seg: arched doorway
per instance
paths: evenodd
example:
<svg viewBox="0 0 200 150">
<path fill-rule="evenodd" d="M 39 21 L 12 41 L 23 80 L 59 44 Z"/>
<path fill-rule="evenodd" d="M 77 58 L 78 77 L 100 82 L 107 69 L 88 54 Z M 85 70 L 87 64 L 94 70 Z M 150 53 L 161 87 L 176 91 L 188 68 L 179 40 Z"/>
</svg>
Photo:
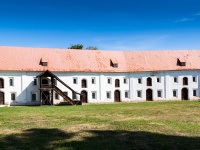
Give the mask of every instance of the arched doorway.
<svg viewBox="0 0 200 150">
<path fill-rule="evenodd" d="M 114 102 L 120 102 L 121 101 L 120 98 L 120 91 L 119 90 L 115 90 L 114 95 Z"/>
<path fill-rule="evenodd" d="M 0 88 L 4 88 L 4 81 L 1 77 L 0 80 Z"/>
<path fill-rule="evenodd" d="M 188 100 L 188 89 L 187 88 L 183 88 L 182 91 L 181 96 L 182 94 L 182 100 Z"/>
<path fill-rule="evenodd" d="M 81 91 L 81 99 L 82 103 L 87 103 L 88 102 L 87 97 L 87 91 Z"/>
<path fill-rule="evenodd" d="M 147 89 L 146 92 L 146 100 L 149 101 L 153 101 L 153 93 L 151 89 Z"/>
<path fill-rule="evenodd" d="M 42 91 L 41 95 L 42 93 L 42 105 L 51 105 L 50 98 L 50 92 L 48 91 Z"/>
<path fill-rule="evenodd" d="M 0 105 L 4 105 L 5 104 L 4 99 L 4 93 L 2 92 L 0 92 Z"/>
</svg>

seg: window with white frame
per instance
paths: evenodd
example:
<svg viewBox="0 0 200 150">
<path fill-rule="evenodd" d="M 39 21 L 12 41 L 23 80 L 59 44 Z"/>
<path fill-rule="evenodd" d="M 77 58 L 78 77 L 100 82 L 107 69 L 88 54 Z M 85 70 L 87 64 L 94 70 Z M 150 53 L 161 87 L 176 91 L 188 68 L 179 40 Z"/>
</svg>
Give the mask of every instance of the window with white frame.
<svg viewBox="0 0 200 150">
<path fill-rule="evenodd" d="M 54 93 L 56 94 L 54 95 L 56 100 L 59 100 L 59 94 L 58 93 Z"/>
<path fill-rule="evenodd" d="M 96 99 L 96 91 L 93 91 L 92 94 L 92 99 Z"/>
<path fill-rule="evenodd" d="M 111 92 L 109 91 L 107 91 L 106 94 L 107 99 L 111 99 Z"/>
<path fill-rule="evenodd" d="M 96 83 L 95 77 L 92 77 L 91 81 L 93 85 L 94 84 Z"/>
<path fill-rule="evenodd" d="M 34 78 L 33 83 L 34 86 L 37 85 L 37 78 Z"/>
<path fill-rule="evenodd" d="M 124 84 L 127 84 L 127 78 L 124 78 Z"/>
<path fill-rule="evenodd" d="M 197 93 L 197 89 L 193 89 L 193 96 L 198 96 Z"/>
<path fill-rule="evenodd" d="M 177 90 L 173 90 L 173 97 L 177 97 L 178 93 L 177 95 Z"/>
<path fill-rule="evenodd" d="M 178 77 L 173 77 L 173 79 L 174 83 L 178 83 Z"/>
<path fill-rule="evenodd" d="M 142 97 L 142 91 L 140 90 L 138 91 L 137 92 L 137 97 Z"/>
<path fill-rule="evenodd" d="M 109 78 L 111 77 L 107 78 L 107 83 L 110 84 L 111 84 L 111 78 Z"/>
<path fill-rule="evenodd" d="M 161 78 L 159 77 L 157 77 L 157 82 L 160 83 L 161 83 Z"/>
<path fill-rule="evenodd" d="M 193 82 L 197 82 L 197 77 L 195 76 L 193 76 Z"/>
<path fill-rule="evenodd" d="M 13 100 L 13 102 L 16 98 L 16 93 L 11 93 L 11 100 Z"/>
<path fill-rule="evenodd" d="M 77 99 L 77 96 L 75 92 L 72 92 L 72 99 Z"/>
<path fill-rule="evenodd" d="M 125 98 L 129 98 L 129 92 L 127 91 L 125 91 Z"/>
<path fill-rule="evenodd" d="M 162 95 L 162 90 L 158 90 L 157 93 L 157 97 L 160 97 L 161 99 Z"/>
<path fill-rule="evenodd" d="M 31 99 L 32 101 L 36 101 L 36 93 L 31 93 Z"/>
<path fill-rule="evenodd" d="M 77 84 L 78 82 L 77 83 L 77 78 L 73 78 L 73 84 Z"/>
<path fill-rule="evenodd" d="M 142 83 L 142 79 L 140 78 L 138 78 L 138 83 L 141 84 Z"/>
<path fill-rule="evenodd" d="M 12 77 L 13 78 L 9 78 L 9 86 L 14 86 L 14 78 Z"/>
</svg>

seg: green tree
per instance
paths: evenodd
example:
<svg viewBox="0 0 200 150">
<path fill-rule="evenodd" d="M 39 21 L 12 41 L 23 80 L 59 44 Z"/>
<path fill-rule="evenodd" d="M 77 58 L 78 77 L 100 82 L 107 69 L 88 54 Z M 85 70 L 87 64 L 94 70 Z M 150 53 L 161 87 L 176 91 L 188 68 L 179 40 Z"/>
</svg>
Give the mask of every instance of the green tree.
<svg viewBox="0 0 200 150">
<path fill-rule="evenodd" d="M 83 45 L 81 44 L 70 44 L 72 45 L 68 48 L 71 49 L 83 49 Z"/>
</svg>

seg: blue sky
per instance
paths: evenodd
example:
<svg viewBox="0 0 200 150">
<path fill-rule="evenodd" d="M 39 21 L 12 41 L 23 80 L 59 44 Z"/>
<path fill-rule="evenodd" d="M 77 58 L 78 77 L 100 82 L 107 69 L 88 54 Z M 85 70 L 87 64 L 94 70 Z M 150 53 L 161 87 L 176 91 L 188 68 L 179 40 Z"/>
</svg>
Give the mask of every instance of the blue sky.
<svg viewBox="0 0 200 150">
<path fill-rule="evenodd" d="M 200 49 L 200 0 L 0 0 L 0 46 L 7 46 L 39 47 L 60 48 L 67 48 L 72 44 L 83 44 L 85 47 L 90 46 L 95 46 L 102 50 L 154 50 L 193 49 Z"/>
</svg>

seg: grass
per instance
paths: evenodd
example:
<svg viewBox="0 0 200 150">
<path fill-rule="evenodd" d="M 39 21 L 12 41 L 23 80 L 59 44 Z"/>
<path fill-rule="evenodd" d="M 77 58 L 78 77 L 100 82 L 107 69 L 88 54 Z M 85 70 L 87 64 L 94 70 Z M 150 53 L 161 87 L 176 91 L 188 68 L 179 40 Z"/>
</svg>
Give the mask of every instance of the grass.
<svg viewBox="0 0 200 150">
<path fill-rule="evenodd" d="M 129 103 L 99 104 L 94 104 L 79 106 L 64 106 L 20 107 L 4 107 L 0 108 L 0 149 L 59 149 L 79 150 L 80 149 L 94 149 L 98 150 L 107 149 L 184 149 L 199 149 L 200 145 L 200 102 L 196 101 L 175 101 L 171 102 L 151 102 Z"/>
</svg>

